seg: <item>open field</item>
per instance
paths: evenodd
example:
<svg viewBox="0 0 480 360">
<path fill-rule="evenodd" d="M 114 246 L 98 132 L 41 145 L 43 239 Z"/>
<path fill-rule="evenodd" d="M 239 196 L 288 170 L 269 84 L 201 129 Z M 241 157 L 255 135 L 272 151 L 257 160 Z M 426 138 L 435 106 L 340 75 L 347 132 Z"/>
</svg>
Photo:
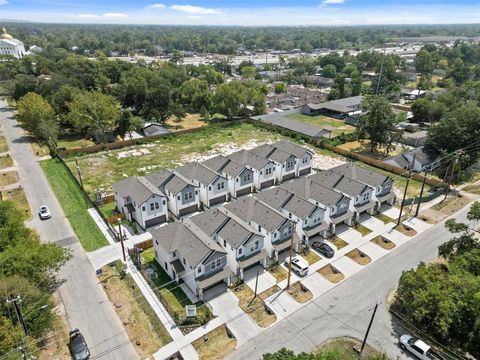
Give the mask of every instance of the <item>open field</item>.
<svg viewBox="0 0 480 360">
<path fill-rule="evenodd" d="M 127 275 L 123 278 L 119 277 L 123 263 L 119 262 L 114 266 L 104 266 L 102 274 L 98 277 L 110 301 L 114 306 L 117 314 L 122 322 L 125 326 L 128 336 L 141 358 L 145 358 L 151 355 L 161 347 L 170 342 L 171 338 L 164 326 L 148 303 L 130 275 Z"/>
<path fill-rule="evenodd" d="M 14 202 L 17 207 L 22 213 L 24 216 L 24 220 L 29 220 L 32 216 L 32 212 L 25 194 L 23 188 L 17 188 L 11 190 L 1 191 L 1 200 L 10 200 Z"/>
<path fill-rule="evenodd" d="M 272 324 L 276 321 L 276 314 L 269 314 L 266 310 L 263 300 L 259 297 L 254 298 L 254 293 L 247 285 L 243 284 L 233 290 L 233 292 L 239 300 L 239 305 L 242 310 L 249 315 L 256 324 L 261 327 L 267 327 Z"/>
<path fill-rule="evenodd" d="M 165 124 L 169 129 L 171 131 L 188 129 L 206 126 L 208 122 L 202 121 L 200 114 L 187 114 L 183 119 L 179 120 L 171 117 L 166 120 Z"/>
<path fill-rule="evenodd" d="M 236 346 L 237 341 L 233 336 L 229 336 L 225 325 L 222 325 L 206 334 L 206 336 L 200 338 L 191 343 L 192 345 L 197 352 L 200 360 L 217 360 L 225 358 L 226 355 L 234 350 Z"/>
<path fill-rule="evenodd" d="M 81 189 L 70 175 L 60 160 L 54 159 L 39 162 L 57 198 L 60 203 L 65 214 L 85 251 L 93 251 L 109 244 L 87 211 Z"/>
<path fill-rule="evenodd" d="M 330 117 L 322 115 L 314 116 L 306 115 L 299 113 L 286 116 L 290 119 L 310 124 L 311 125 L 321 127 L 326 127 L 324 126 L 332 127 L 333 129 L 332 137 L 338 136 L 343 133 L 347 134 L 351 133 L 355 131 L 355 127 L 347 124 L 346 125 L 344 121 Z"/>
<path fill-rule="evenodd" d="M 11 172 L 7 172 L 0 174 L 0 187 L 3 187 L 11 185 L 19 182 L 19 179 L 17 173 L 14 171 L 9 171 Z"/>
<path fill-rule="evenodd" d="M 111 192 L 111 184 L 127 176 L 144 175 L 161 168 L 171 168 L 190 161 L 201 160 L 219 154 L 229 154 L 242 148 L 252 148 L 258 144 L 274 141 L 284 138 L 280 134 L 267 131 L 249 124 L 242 124 L 225 128 L 221 127 L 211 127 L 199 132 L 164 138 L 147 144 L 135 146 L 113 151 L 106 151 L 78 157 L 86 192 L 93 193 L 99 191 Z M 75 171 L 75 158 L 65 159 L 69 167 Z"/>
<path fill-rule="evenodd" d="M 9 156 L 3 156 L 1 157 L 0 158 L 0 169 L 3 169 L 8 168 L 13 166 L 13 161 L 11 157 Z"/>
<path fill-rule="evenodd" d="M 340 148 L 358 153 L 377 159 L 384 159 L 385 157 L 394 156 L 399 154 L 403 152 L 407 148 L 402 145 L 396 146 L 394 150 L 392 150 L 385 156 L 385 148 L 379 146 L 375 152 L 371 152 L 370 144 L 370 140 L 364 140 L 362 141 L 354 141 L 343 144 L 338 146 Z"/>
</svg>

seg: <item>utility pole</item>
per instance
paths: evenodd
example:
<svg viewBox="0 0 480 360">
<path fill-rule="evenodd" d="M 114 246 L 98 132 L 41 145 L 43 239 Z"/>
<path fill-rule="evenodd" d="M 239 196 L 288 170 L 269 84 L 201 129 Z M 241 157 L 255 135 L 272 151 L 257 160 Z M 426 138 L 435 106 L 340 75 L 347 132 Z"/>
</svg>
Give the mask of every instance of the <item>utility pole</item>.
<svg viewBox="0 0 480 360">
<path fill-rule="evenodd" d="M 384 46 L 382 58 L 380 70 L 379 77 L 377 82 L 377 86 L 376 89 L 375 94 L 378 94 L 379 89 L 382 75 L 383 71 L 384 63 L 386 48 L 385 43 Z"/>
<path fill-rule="evenodd" d="M 289 253 L 290 251 L 289 262 L 288 273 L 287 290 L 290 286 L 291 275 L 291 271 L 293 252 L 293 247 L 294 229 L 293 223 L 291 220 L 290 224 L 292 231 L 291 239 L 290 244 L 290 248 Z"/>
<path fill-rule="evenodd" d="M 259 275 L 260 270 L 257 270 L 256 274 L 255 289 L 254 296 L 250 302 L 249 305 L 254 301 L 257 296 L 258 281 Z"/>
<path fill-rule="evenodd" d="M 458 156 L 457 154 L 453 163 L 449 165 L 449 169 L 447 171 L 451 174 L 449 174 L 447 182 L 447 186 L 445 189 L 445 197 L 444 197 L 443 201 L 446 200 L 447 197 L 450 190 L 451 185 L 455 167 L 458 161 Z"/>
<path fill-rule="evenodd" d="M 13 303 L 14 305 L 18 321 L 21 325 L 25 336 L 29 336 L 29 332 L 23 317 L 23 315 L 20 308 L 19 303 L 21 303 L 21 299 L 20 296 L 13 297 L 13 295 L 12 294 L 10 300 L 7 300 L 7 304 Z"/>
<path fill-rule="evenodd" d="M 395 226 L 399 226 L 400 224 L 404 206 L 406 196 L 409 184 L 409 182 L 411 178 L 411 173 L 414 166 L 415 160 L 415 154 L 414 154 L 408 173 L 407 181 L 404 192 L 401 204 L 400 211 L 397 222 L 397 225 Z"/>
<path fill-rule="evenodd" d="M 82 178 L 81 173 L 80 167 L 78 161 L 78 159 L 75 160 L 77 172 L 79 177 L 80 184 L 82 189 L 82 193 L 84 198 L 86 208 L 88 208 L 88 205 L 86 196 L 85 192 Z"/>
<path fill-rule="evenodd" d="M 126 263 L 125 249 L 124 248 L 123 237 L 121 227 L 121 222 L 120 218 L 118 218 L 119 234 L 121 246 L 123 258 L 123 261 Z"/>
<path fill-rule="evenodd" d="M 419 212 L 422 199 L 424 188 L 426 182 L 428 170 L 428 168 L 426 168 L 424 174 L 424 178 L 422 182 L 422 185 L 419 197 L 419 199 L 415 213 L 414 217 L 417 217 Z"/>
<path fill-rule="evenodd" d="M 366 344 L 366 343 L 374 318 L 379 304 L 377 303 L 376 303 L 374 308 L 373 309 L 372 317 L 371 317 L 366 333 L 362 343 L 361 348 L 359 352 L 359 358 L 361 358 L 362 354 L 363 351 Z"/>
</svg>

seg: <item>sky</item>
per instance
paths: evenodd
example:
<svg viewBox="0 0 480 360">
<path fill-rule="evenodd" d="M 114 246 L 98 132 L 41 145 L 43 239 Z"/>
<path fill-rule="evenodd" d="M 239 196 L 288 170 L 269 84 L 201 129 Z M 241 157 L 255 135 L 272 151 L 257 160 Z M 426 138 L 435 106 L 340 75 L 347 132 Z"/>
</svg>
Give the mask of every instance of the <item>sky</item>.
<svg viewBox="0 0 480 360">
<path fill-rule="evenodd" d="M 7 0 L 0 0 L 0 19 L 19 20 L 42 22 L 136 24 L 229 25 L 262 26 L 287 25 L 318 25 L 325 26 L 348 25 L 417 24 L 480 23 L 480 0 L 424 0 L 420 1 L 410 0 L 246 0 L 239 1 L 231 0 L 160 0 L 156 1 L 140 0 Z"/>
</svg>

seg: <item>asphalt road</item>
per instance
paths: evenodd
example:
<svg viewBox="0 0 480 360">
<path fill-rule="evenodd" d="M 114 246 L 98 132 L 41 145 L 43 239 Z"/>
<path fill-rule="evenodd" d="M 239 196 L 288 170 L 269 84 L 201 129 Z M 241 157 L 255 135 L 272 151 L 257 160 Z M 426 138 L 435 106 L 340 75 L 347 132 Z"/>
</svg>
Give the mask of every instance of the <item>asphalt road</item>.
<svg viewBox="0 0 480 360">
<path fill-rule="evenodd" d="M 393 330 L 392 321 L 386 306 L 388 294 L 397 287 L 398 281 L 402 271 L 413 268 L 422 261 L 427 262 L 434 260 L 437 256 L 437 247 L 452 237 L 446 230 L 443 221 L 420 234 L 413 240 L 395 249 L 388 255 L 380 259 L 332 289 L 328 292 L 270 328 L 242 346 L 229 356 L 230 359 L 261 359 L 263 353 L 276 351 L 283 347 L 288 348 L 296 352 L 309 351 L 313 350 L 330 338 L 341 336 L 350 336 L 362 339 L 371 316 L 369 309 L 373 308 L 376 301 L 381 302 L 372 326 L 368 343 L 385 352 L 394 358 L 406 359 L 411 357 L 402 352 L 397 346 L 398 334 Z M 456 219 L 466 222 L 468 207 L 455 214 Z"/>
<path fill-rule="evenodd" d="M 33 213 L 33 219 L 26 224 L 38 233 L 42 241 L 48 243 L 54 243 L 71 249 L 73 257 L 60 271 L 59 278 L 62 282 L 59 291 L 65 307 L 68 322 L 71 328 L 79 328 L 84 335 L 92 353 L 92 359 L 138 359 L 138 356 L 129 340 L 124 328 L 96 277 L 94 271 L 61 208 L 34 154 L 21 129 L 4 101 L 0 99 L 0 122 L 3 134 L 7 139 L 11 156 L 14 160 L 20 180 L 26 194 Z M 52 218 L 43 222 L 38 218 L 37 211 L 41 204 L 48 205 L 52 213 Z"/>
</svg>

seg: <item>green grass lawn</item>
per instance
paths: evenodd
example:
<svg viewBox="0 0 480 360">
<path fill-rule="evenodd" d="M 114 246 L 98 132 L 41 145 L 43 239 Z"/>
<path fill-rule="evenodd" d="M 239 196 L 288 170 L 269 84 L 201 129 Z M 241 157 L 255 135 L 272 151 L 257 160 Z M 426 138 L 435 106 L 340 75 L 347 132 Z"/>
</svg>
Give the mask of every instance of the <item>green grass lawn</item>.
<svg viewBox="0 0 480 360">
<path fill-rule="evenodd" d="M 192 303 L 185 293 L 169 276 L 158 263 L 155 257 L 155 253 L 153 248 L 150 248 L 142 253 L 143 262 L 146 266 L 150 266 L 154 268 L 157 274 L 157 277 L 152 279 L 156 287 L 161 289 L 154 289 L 155 293 L 160 293 L 175 313 L 184 314 L 186 305 L 192 305 Z M 200 302 L 196 303 L 197 307 L 197 313 L 199 317 L 210 315 L 208 310 L 201 300 Z"/>
<path fill-rule="evenodd" d="M 0 135 L 0 153 L 2 153 L 8 151 L 8 145 L 5 137 Z"/>
<path fill-rule="evenodd" d="M 55 194 L 62 207 L 64 212 L 83 247 L 87 251 L 92 251 L 107 245 L 108 243 L 104 236 L 88 213 L 85 204 L 81 191 L 79 187 L 69 174 L 68 171 L 58 159 L 51 159 L 40 163 Z"/>
<path fill-rule="evenodd" d="M 109 217 L 114 215 L 114 210 L 116 207 L 116 202 L 109 202 L 111 203 L 107 203 L 99 207 L 103 215 L 108 219 Z"/>
<path fill-rule="evenodd" d="M 310 124 L 311 125 L 322 127 L 325 126 L 329 126 L 333 128 L 332 136 L 334 137 L 339 135 L 342 133 L 351 133 L 355 131 L 355 127 L 347 124 L 346 125 L 344 121 L 329 117 L 321 115 L 315 116 L 305 115 L 300 113 L 296 113 L 288 116 L 287 117 L 294 120 Z"/>
<path fill-rule="evenodd" d="M 8 168 L 13 166 L 13 161 L 11 157 L 9 156 L 2 156 L 4 157 L 0 157 L 0 169 Z"/>
<path fill-rule="evenodd" d="M 75 148 L 90 146 L 94 145 L 96 144 L 92 141 L 88 139 L 83 138 L 76 136 L 65 136 L 58 139 L 57 144 L 59 148 L 63 147 L 68 149 Z"/>
<path fill-rule="evenodd" d="M 218 126 L 214 126 L 195 133 L 169 137 L 158 140 L 147 144 L 134 146 L 112 151 L 105 151 L 77 157 L 81 168 L 85 188 L 87 192 L 92 193 L 99 191 L 111 192 L 111 184 L 122 179 L 126 176 L 143 175 L 164 168 L 173 168 L 180 164 L 199 157 L 208 155 L 214 148 L 231 145 L 238 146 L 252 141 L 263 142 L 279 140 L 286 138 L 280 134 L 247 124 L 241 124 L 225 128 Z M 75 157 L 65 159 L 69 167 L 76 175 L 75 164 Z"/>
</svg>

